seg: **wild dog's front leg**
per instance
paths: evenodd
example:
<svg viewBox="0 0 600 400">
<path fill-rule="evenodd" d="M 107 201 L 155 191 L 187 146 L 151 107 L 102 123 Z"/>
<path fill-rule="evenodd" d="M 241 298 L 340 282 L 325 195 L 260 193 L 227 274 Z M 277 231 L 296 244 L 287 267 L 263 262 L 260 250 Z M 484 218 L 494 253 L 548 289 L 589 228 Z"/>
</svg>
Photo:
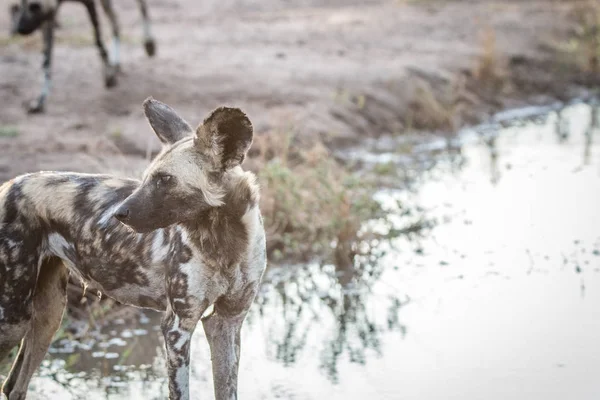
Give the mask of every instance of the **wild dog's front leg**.
<svg viewBox="0 0 600 400">
<path fill-rule="evenodd" d="M 105 86 L 109 88 L 117 85 L 117 68 L 109 62 L 108 54 L 104 46 L 97 14 L 94 0 L 82 0 L 87 9 L 94 30 L 94 34 L 96 45 L 103 63 L 104 71 Z"/>
<path fill-rule="evenodd" d="M 247 284 L 245 288 L 237 293 L 222 297 L 214 304 L 214 312 L 202 320 L 206 336 L 210 346 L 215 396 L 216 400 L 237 400 L 237 392 L 238 373 L 241 347 L 240 337 L 242 324 L 253 301 L 257 292 L 260 281 L 255 281 Z"/>
<path fill-rule="evenodd" d="M 237 390 L 238 374 L 240 355 L 240 331 L 246 314 L 229 317 L 219 315 L 217 311 L 202 320 L 204 328 L 211 352 L 211 356 L 215 397 L 216 400 L 237 400 Z"/>
<path fill-rule="evenodd" d="M 45 107 L 45 103 L 51 88 L 51 62 L 53 45 L 54 27 L 54 18 L 52 17 L 42 25 L 43 40 L 43 61 L 42 65 L 43 73 L 43 84 L 41 92 L 37 99 L 31 100 L 26 106 L 28 113 L 40 113 L 44 111 Z"/>
<path fill-rule="evenodd" d="M 189 375 L 190 345 L 192 336 L 200 316 L 204 310 L 198 310 L 199 314 L 192 317 L 183 318 L 176 314 L 170 306 L 169 306 L 163 318 L 161 326 L 165 341 L 167 356 L 167 362 L 169 385 L 169 400 L 189 400 Z"/>
</svg>

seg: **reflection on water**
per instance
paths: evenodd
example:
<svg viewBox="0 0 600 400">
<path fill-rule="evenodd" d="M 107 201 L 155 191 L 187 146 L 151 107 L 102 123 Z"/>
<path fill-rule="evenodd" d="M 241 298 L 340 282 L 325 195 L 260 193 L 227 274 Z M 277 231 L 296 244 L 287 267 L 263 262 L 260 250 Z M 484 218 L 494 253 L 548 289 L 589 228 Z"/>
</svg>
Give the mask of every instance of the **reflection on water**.
<svg viewBox="0 0 600 400">
<path fill-rule="evenodd" d="M 597 139 L 600 132 L 599 104 L 579 104 L 540 115 L 532 113 L 527 120 L 497 119 L 491 124 L 463 132 L 456 141 L 405 137 L 374 142 L 372 151 L 350 151 L 345 155 L 360 162 L 365 171 L 378 162 L 394 163 L 397 174 L 376 197 L 388 208 L 400 228 L 426 220 L 427 231 L 400 236 L 391 243 L 371 243 L 380 253 L 357 259 L 355 268 L 317 264 L 272 267 L 243 330 L 240 393 L 245 399 L 426 399 L 600 399 L 600 345 L 600 150 Z M 144 314 L 139 321 L 107 325 L 91 341 L 77 344 L 66 340 L 56 344 L 32 384 L 33 398 L 165 399 L 167 388 L 157 314 Z M 195 334 L 192 352 L 191 390 L 194 398 L 213 398 L 208 347 L 200 328 Z"/>
<path fill-rule="evenodd" d="M 592 143 L 595 133 L 596 135 L 600 130 L 600 103 L 597 101 L 591 104 L 590 119 L 590 123 L 587 128 L 585 132 L 584 164 L 589 166 L 590 162 Z"/>
</svg>

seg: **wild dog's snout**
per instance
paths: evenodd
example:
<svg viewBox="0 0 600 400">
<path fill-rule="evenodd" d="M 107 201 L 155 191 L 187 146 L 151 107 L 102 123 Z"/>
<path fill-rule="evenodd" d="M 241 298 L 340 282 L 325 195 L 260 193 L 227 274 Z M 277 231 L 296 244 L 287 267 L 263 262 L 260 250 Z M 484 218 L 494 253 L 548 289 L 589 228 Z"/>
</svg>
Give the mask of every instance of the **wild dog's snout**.
<svg viewBox="0 0 600 400">
<path fill-rule="evenodd" d="M 130 212 L 128 207 L 126 206 L 121 206 L 115 211 L 114 216 L 116 219 L 122 222 L 126 221 L 128 219 Z"/>
</svg>

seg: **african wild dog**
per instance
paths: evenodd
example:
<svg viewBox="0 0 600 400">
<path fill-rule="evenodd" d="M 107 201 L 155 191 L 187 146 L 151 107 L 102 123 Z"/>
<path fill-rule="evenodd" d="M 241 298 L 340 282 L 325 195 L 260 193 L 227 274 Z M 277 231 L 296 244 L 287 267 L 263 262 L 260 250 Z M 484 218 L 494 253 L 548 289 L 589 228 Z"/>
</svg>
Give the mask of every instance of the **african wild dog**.
<svg viewBox="0 0 600 400">
<path fill-rule="evenodd" d="M 55 18 L 60 5 L 68 1 L 82 3 L 86 8 L 93 26 L 95 42 L 99 52 L 103 65 L 104 81 L 107 88 L 114 87 L 117 83 L 117 75 L 120 63 L 119 53 L 120 45 L 120 30 L 116 14 L 112 5 L 112 0 L 99 0 L 111 24 L 113 36 L 112 60 L 110 60 L 101 37 L 101 32 L 95 5 L 95 0 L 19 0 L 20 4 L 14 4 L 10 6 L 11 22 L 11 34 L 28 35 L 41 28 L 43 35 L 43 77 L 44 81 L 41 93 L 38 97 L 25 105 L 29 113 L 39 113 L 44 111 L 45 103 L 51 89 L 51 63 L 55 23 Z M 150 57 L 154 56 L 156 49 L 155 42 L 150 30 L 150 25 L 146 3 L 146 0 L 137 0 L 143 18 L 144 38 L 144 44 L 146 52 Z"/>
<path fill-rule="evenodd" d="M 257 291 L 266 265 L 265 235 L 258 204 L 259 194 L 254 175 L 240 167 L 252 142 L 253 128 L 247 116 L 239 109 L 222 107 L 213 111 L 195 131 L 168 106 L 150 98 L 144 102 L 145 115 L 164 147 L 144 173 L 141 182 L 104 175 L 51 172 L 40 172 L 20 176 L 0 186 L 0 361 L 14 346 L 23 343 L 2 390 L 9 400 L 24 399 L 31 376 L 42 360 L 61 320 L 66 300 L 66 285 L 69 272 L 96 289 L 125 304 L 165 311 L 161 326 L 166 344 L 170 399 L 188 399 L 190 339 L 200 318 L 210 346 L 216 399 L 237 399 L 237 378 L 240 353 L 240 329 Z M 212 313 L 202 316 L 210 305 L 214 306 Z"/>
</svg>

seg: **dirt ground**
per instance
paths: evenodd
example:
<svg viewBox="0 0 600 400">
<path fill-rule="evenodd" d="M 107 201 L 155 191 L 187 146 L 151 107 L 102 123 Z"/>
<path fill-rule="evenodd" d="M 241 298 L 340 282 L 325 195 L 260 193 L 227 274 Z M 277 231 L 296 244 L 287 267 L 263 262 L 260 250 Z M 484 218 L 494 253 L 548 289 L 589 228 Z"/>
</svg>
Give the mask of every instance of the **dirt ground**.
<svg viewBox="0 0 600 400">
<path fill-rule="evenodd" d="M 83 7 L 69 2 L 61 7 L 53 63 L 53 89 L 44 115 L 27 116 L 21 104 L 37 95 L 41 79 L 41 35 L 18 39 L 8 38 L 8 13 L 2 10 L 0 24 L 0 132 L 0 180 L 38 169 L 133 173 L 144 168 L 147 152 L 158 149 L 159 143 L 151 133 L 142 113 L 141 102 L 150 95 L 173 106 L 192 123 L 199 123 L 212 108 L 225 104 L 242 107 L 250 115 L 258 135 L 268 131 L 297 133 L 301 146 L 320 138 L 330 145 L 341 145 L 368 135 L 402 132 L 407 126 L 407 114 L 419 80 L 428 81 L 435 93 L 462 73 L 469 77 L 485 49 L 485 32 L 493 32 L 493 57 L 512 65 L 543 65 L 546 55 L 542 47 L 549 39 L 565 37 L 568 27 L 566 18 L 571 2 L 534 0 L 512 1 L 471 0 L 467 1 L 338 0 L 148 0 L 157 46 L 157 56 L 150 60 L 143 50 L 141 19 L 134 0 L 115 1 L 122 27 L 122 74 L 117 88 L 104 89 L 99 58 L 92 42 L 92 31 Z M 491 97 L 467 91 L 466 116 L 459 124 L 484 118 L 496 109 L 552 100 L 542 83 L 524 95 L 521 87 L 509 87 Z M 102 16 L 106 45 L 110 44 L 107 20 Z M 540 80 L 544 68 L 532 74 L 531 81 Z"/>
</svg>

